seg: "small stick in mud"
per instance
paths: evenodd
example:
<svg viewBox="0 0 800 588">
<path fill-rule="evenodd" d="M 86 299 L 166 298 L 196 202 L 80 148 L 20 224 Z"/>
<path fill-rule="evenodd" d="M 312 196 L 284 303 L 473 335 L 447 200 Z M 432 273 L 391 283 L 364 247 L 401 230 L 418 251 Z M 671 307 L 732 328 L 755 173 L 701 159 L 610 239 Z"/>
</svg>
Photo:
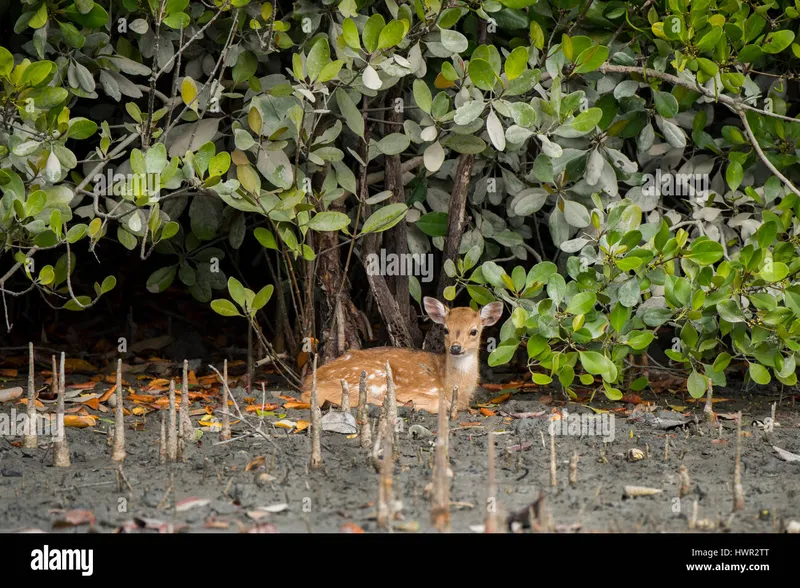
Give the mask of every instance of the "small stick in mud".
<svg viewBox="0 0 800 588">
<path fill-rule="evenodd" d="M 733 487 L 733 512 L 744 510 L 745 506 L 744 501 L 744 492 L 741 480 L 741 430 L 742 412 L 739 410 L 737 418 L 737 429 L 736 433 L 737 437 L 736 456 L 735 461 Z"/>
<path fill-rule="evenodd" d="M 679 497 L 682 498 L 686 496 L 690 493 L 691 487 L 691 483 L 687 468 L 684 464 L 681 464 L 679 471 L 679 478 L 680 482 L 679 491 Z"/>
<path fill-rule="evenodd" d="M 394 513 L 393 508 L 394 501 L 393 492 L 393 454 L 394 428 L 387 425 L 383 439 L 383 456 L 379 479 L 379 488 L 377 522 L 379 528 L 391 530 L 391 522 Z M 391 402 L 387 394 L 385 401 L 388 405 Z"/>
<path fill-rule="evenodd" d="M 51 392 L 51 396 L 57 397 L 59 388 L 58 385 L 58 371 L 56 355 L 52 355 L 52 373 Z"/>
<path fill-rule="evenodd" d="M 370 460 L 376 472 L 381 472 L 381 462 L 380 458 L 382 443 L 386 433 L 386 429 L 387 425 L 385 411 L 382 410 L 376 429 L 376 433 L 373 445 Z M 385 404 L 384 402 L 383 408 L 385 408 Z"/>
<path fill-rule="evenodd" d="M 669 444 L 670 444 L 668 435 L 665 435 L 665 440 L 664 456 L 663 458 L 666 462 L 669 458 Z"/>
<path fill-rule="evenodd" d="M 688 521 L 688 526 L 691 531 L 695 528 L 698 514 L 699 506 L 698 501 L 694 499 L 692 507 L 692 511 Z"/>
<path fill-rule="evenodd" d="M 398 426 L 397 428 L 398 415 L 395 388 L 392 371 L 388 361 L 385 364 L 386 371 L 387 385 L 386 402 L 387 406 L 386 411 L 388 431 L 392 434 L 395 443 L 397 442 L 399 435 Z"/>
<path fill-rule="evenodd" d="M 454 385 L 452 397 L 451 401 L 450 414 L 450 419 L 455 421 L 458 417 L 458 398 L 459 390 L 457 385 Z"/>
<path fill-rule="evenodd" d="M 311 452 L 310 465 L 311 469 L 317 469 L 321 468 L 323 464 L 321 452 L 321 412 L 318 405 L 317 386 L 317 355 L 315 354 L 313 359 L 312 368 L 312 388 L 310 401 L 311 439 Z"/>
<path fill-rule="evenodd" d="M 167 462 L 167 453 L 166 420 L 166 412 L 162 408 L 161 413 L 161 429 L 160 434 L 159 457 L 159 463 L 163 465 Z"/>
<path fill-rule="evenodd" d="M 34 364 L 34 347 L 32 341 L 29 344 L 29 366 L 28 383 L 27 406 L 27 424 L 26 433 L 23 439 L 23 447 L 29 449 L 34 449 L 38 447 L 38 439 L 37 426 L 38 420 L 35 402 L 35 396 L 36 396 L 34 376 L 35 371 Z"/>
<path fill-rule="evenodd" d="M 175 384 L 173 380 L 170 380 L 169 395 L 169 409 L 167 438 L 167 457 L 170 462 L 174 462 L 177 458 L 176 413 Z"/>
<path fill-rule="evenodd" d="M 194 436 L 194 432 L 189 413 L 188 373 L 188 360 L 184 360 L 183 365 L 181 396 L 181 404 L 180 417 L 181 429 L 184 443 L 188 443 Z"/>
<path fill-rule="evenodd" d="M 116 377 L 116 390 L 115 388 L 116 397 L 114 435 L 114 439 L 112 455 L 112 461 L 117 462 L 123 462 L 126 456 L 125 444 L 124 419 L 122 385 L 122 360 L 118 358 Z"/>
<path fill-rule="evenodd" d="M 230 418 L 228 409 L 229 397 L 227 361 L 225 358 L 223 368 L 223 401 L 222 424 L 222 429 L 220 438 L 223 440 L 227 440 L 231 439 Z"/>
<path fill-rule="evenodd" d="M 367 389 L 366 380 L 367 376 L 366 371 L 362 371 L 359 383 L 359 403 L 357 413 L 357 423 L 360 428 L 360 432 L 359 436 L 362 449 L 369 449 L 372 443 L 372 438 L 368 410 Z"/>
<path fill-rule="evenodd" d="M 56 424 L 57 428 L 57 434 L 54 451 L 54 465 L 57 467 L 68 467 L 71 465 L 70 454 L 65 430 L 64 417 L 65 409 L 64 405 L 65 389 L 65 353 L 62 351 L 58 383 L 58 394 Z M 56 378 L 54 370 L 54 379 Z"/>
<path fill-rule="evenodd" d="M 346 380 L 342 379 L 341 378 L 340 382 L 342 389 L 342 398 L 340 406 L 340 411 L 349 413 L 351 408 L 350 405 L 350 391 L 349 386 Z"/>
<path fill-rule="evenodd" d="M 555 436 L 551 430 L 550 439 L 550 484 L 552 488 L 557 488 L 557 468 L 556 455 L 555 440 Z"/>
<path fill-rule="evenodd" d="M 494 431 L 490 431 L 488 435 L 488 477 L 487 500 L 487 508 L 484 531 L 486 533 L 495 533 L 499 532 L 497 509 L 498 511 L 495 465 L 495 435 Z"/>
<path fill-rule="evenodd" d="M 716 421 L 716 417 L 713 411 L 712 394 L 713 387 L 710 379 L 709 379 L 706 397 L 706 402 L 704 408 L 704 415 L 706 422 L 713 425 Z"/>
<path fill-rule="evenodd" d="M 439 395 L 438 426 L 437 436 L 435 444 L 435 458 L 433 472 L 433 488 L 430 515 L 432 525 L 440 532 L 450 532 L 450 491 L 447 473 L 449 458 L 449 423 L 447 419 L 444 388 L 440 388 Z"/>
<path fill-rule="evenodd" d="M 578 476 L 578 468 L 579 456 L 577 452 L 574 452 L 570 460 L 569 469 L 569 481 L 570 485 L 574 486 L 577 484 Z"/>
</svg>

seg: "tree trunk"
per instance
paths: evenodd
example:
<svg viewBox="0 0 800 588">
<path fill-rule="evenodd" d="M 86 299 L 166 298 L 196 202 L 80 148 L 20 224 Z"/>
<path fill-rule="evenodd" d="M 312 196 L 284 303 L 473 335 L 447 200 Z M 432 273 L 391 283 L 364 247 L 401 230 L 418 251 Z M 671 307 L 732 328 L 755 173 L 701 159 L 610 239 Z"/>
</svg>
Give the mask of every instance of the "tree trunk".
<svg viewBox="0 0 800 588">
<path fill-rule="evenodd" d="M 468 154 L 462 154 L 460 158 L 449 203 L 448 224 L 439 279 L 436 294 L 439 299 L 443 301 L 443 292 L 446 287 L 453 284 L 454 280 L 448 277 L 444 271 L 444 264 L 448 259 L 455 262 L 458 256 L 464 230 L 466 207 L 470 178 L 475 159 L 474 155 Z M 434 323 L 426 335 L 424 348 L 433 351 L 443 351 L 443 326 Z"/>
<path fill-rule="evenodd" d="M 419 346 L 422 342 L 422 335 L 412 311 L 408 276 L 387 276 L 387 281 L 395 296 L 400 316 L 407 322 L 408 330 L 414 345 Z M 385 189 L 392 191 L 391 203 L 404 203 L 406 199 L 402 176 L 401 159 L 399 155 L 385 156 Z M 385 245 L 387 252 L 396 253 L 401 256 L 408 253 L 408 226 L 404 220 L 385 233 Z M 387 125 L 387 132 L 396 132 L 403 121 L 403 110 L 396 111 L 394 101 L 402 96 L 402 84 L 398 83 L 387 94 L 386 106 L 388 109 L 386 119 L 388 123 L 399 123 Z"/>
<path fill-rule="evenodd" d="M 361 349 L 357 326 L 359 317 L 352 312 L 353 306 L 350 299 L 351 289 L 350 281 L 344 275 L 341 254 L 343 248 L 339 246 L 339 231 L 317 233 L 318 253 L 315 270 L 321 289 L 324 294 L 320 315 L 322 329 L 318 336 L 324 343 L 321 349 L 320 366 L 341 355 L 348 349 Z M 341 198 L 329 204 L 328 210 L 338 212 L 346 212 Z M 317 173 L 314 178 L 316 189 L 320 189 L 325 173 Z M 325 174 L 330 169 L 327 165 Z M 322 211 L 322 204 L 318 209 Z"/>
</svg>

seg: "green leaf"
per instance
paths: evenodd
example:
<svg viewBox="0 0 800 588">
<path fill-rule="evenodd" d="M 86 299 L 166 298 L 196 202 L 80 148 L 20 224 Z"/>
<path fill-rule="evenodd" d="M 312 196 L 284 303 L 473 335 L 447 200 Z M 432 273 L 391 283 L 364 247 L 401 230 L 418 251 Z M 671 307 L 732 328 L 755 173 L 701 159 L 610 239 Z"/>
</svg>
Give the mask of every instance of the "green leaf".
<svg viewBox="0 0 800 588">
<path fill-rule="evenodd" d="M 616 372 L 616 368 L 610 360 L 600 353 L 593 351 L 580 351 L 579 354 L 582 367 L 589 373 L 595 375 L 601 375 L 605 381 L 613 381 Z"/>
<path fill-rule="evenodd" d="M 549 385 L 552 381 L 552 377 L 542 373 L 536 372 L 532 374 L 532 379 L 535 384 L 540 385 Z"/>
<path fill-rule="evenodd" d="M 678 101 L 671 93 L 662 91 L 654 91 L 654 103 L 657 111 L 663 118 L 672 118 L 677 115 L 679 108 Z"/>
<path fill-rule="evenodd" d="M 744 173 L 742 165 L 736 161 L 731 161 L 728 166 L 725 173 L 726 181 L 731 190 L 734 191 L 739 187 L 743 178 L 743 173 Z"/>
<path fill-rule="evenodd" d="M 109 292 L 115 288 L 117 281 L 114 276 L 107 276 L 103 281 L 101 287 L 101 292 L 104 294 Z"/>
<path fill-rule="evenodd" d="M 364 135 L 364 121 L 361 112 L 345 90 L 338 88 L 335 93 L 336 102 L 342 114 L 345 118 L 345 123 L 355 134 L 363 139 Z"/>
<path fill-rule="evenodd" d="M 789 273 L 789 268 L 785 263 L 772 261 L 772 259 L 767 259 L 760 271 L 759 274 L 766 282 L 777 282 L 784 279 Z"/>
<path fill-rule="evenodd" d="M 497 79 L 496 75 L 491 65 L 488 61 L 479 58 L 475 58 L 469 61 L 468 72 L 469 76 L 475 86 L 482 90 L 489 91 L 493 89 Z"/>
<path fill-rule="evenodd" d="M 582 74 L 591 72 L 597 70 L 607 60 L 609 53 L 608 47 L 601 45 L 597 45 L 586 49 L 581 52 L 576 61 L 576 66 L 574 73 Z"/>
<path fill-rule="evenodd" d="M 581 315 L 586 314 L 593 309 L 597 299 L 595 292 L 581 292 L 572 297 L 566 308 L 566 312 L 575 315 Z"/>
<path fill-rule="evenodd" d="M 70 119 L 67 134 L 68 138 L 80 140 L 90 137 L 97 131 L 97 123 L 86 118 L 81 117 L 77 117 Z"/>
<path fill-rule="evenodd" d="M 315 214 L 308 223 L 309 228 L 318 232 L 333 231 L 338 231 L 347 227 L 350 223 L 350 219 L 345 213 L 332 211 L 326 211 Z"/>
<path fill-rule="evenodd" d="M 723 258 L 723 249 L 720 243 L 701 237 L 692 242 L 689 251 L 684 257 L 702 266 L 712 264 Z"/>
<path fill-rule="evenodd" d="M 527 48 L 521 46 L 515 48 L 508 56 L 505 63 L 505 70 L 506 76 L 509 81 L 516 78 L 527 68 L 528 54 Z"/>
<path fill-rule="evenodd" d="M 327 37 L 322 37 L 313 45 L 306 59 L 306 71 L 310 80 L 315 81 L 324 67 L 331 61 L 330 54 L 330 48 L 328 42 Z"/>
<path fill-rule="evenodd" d="M 441 237 L 446 236 L 447 230 L 448 214 L 443 212 L 432 212 L 421 216 L 415 224 L 424 234 L 434 237 Z"/>
<path fill-rule="evenodd" d="M 265 286 L 257 293 L 252 302 L 250 306 L 253 311 L 257 311 L 264 307 L 270 300 L 274 290 L 274 286 L 271 284 Z"/>
<path fill-rule="evenodd" d="M 392 227 L 401 221 L 406 216 L 408 209 L 407 205 L 403 203 L 394 203 L 383 207 L 374 212 L 363 224 L 360 234 L 375 233 L 384 231 Z"/>
<path fill-rule="evenodd" d="M 429 86 L 423 80 L 415 79 L 413 85 L 413 93 L 414 99 L 418 107 L 424 112 L 430 114 L 432 103 L 432 95 Z"/>
<path fill-rule="evenodd" d="M 581 113 L 572 120 L 569 124 L 574 130 L 581 132 L 588 132 L 594 129 L 603 117 L 603 112 L 601 108 L 596 107 L 592 107 Z"/>
<path fill-rule="evenodd" d="M 749 363 L 749 374 L 752 380 L 758 384 L 763 385 L 768 384 L 771 380 L 771 376 L 768 370 L 763 366 L 757 363 Z"/>
<path fill-rule="evenodd" d="M 228 290 L 231 296 L 236 303 L 243 307 L 245 303 L 245 289 L 243 285 L 234 277 L 230 277 L 227 284 L 228 286 Z"/>
<path fill-rule="evenodd" d="M 158 269 L 149 276 L 146 284 L 147 290 L 152 293 L 159 293 L 165 291 L 172 283 L 177 273 L 177 265 L 173 266 L 169 266 Z"/>
<path fill-rule="evenodd" d="M 519 346 L 515 343 L 511 345 L 500 345 L 491 352 L 488 358 L 488 366 L 493 367 L 499 365 L 508 363 L 514 356 Z"/>
<path fill-rule="evenodd" d="M 378 48 L 378 44 L 380 33 L 386 27 L 385 19 L 379 14 L 373 14 L 367 21 L 364 26 L 362 37 L 363 44 L 368 53 L 373 53 Z"/>
<path fill-rule="evenodd" d="M 361 48 L 358 29 L 354 21 L 350 18 L 346 18 L 342 24 L 342 34 L 346 44 L 351 48 L 355 50 L 360 50 Z"/>
<path fill-rule="evenodd" d="M 268 249 L 280 250 L 279 249 L 276 239 L 271 231 L 262 227 L 257 227 L 254 231 L 254 235 L 261 245 Z"/>
<path fill-rule="evenodd" d="M 795 33 L 790 30 L 779 30 L 768 34 L 761 46 L 761 50 L 765 53 L 771 54 L 775 54 L 779 53 L 791 45 L 795 37 Z"/>
<path fill-rule="evenodd" d="M 385 27 L 380 32 L 378 42 L 378 49 L 388 49 L 397 45 L 400 43 L 405 35 L 405 27 L 402 21 L 398 20 L 393 20 Z"/>
<path fill-rule="evenodd" d="M 226 299 L 216 299 L 211 302 L 211 307 L 214 311 L 223 316 L 242 316 L 238 309 L 234 305 L 233 303 Z"/>
<path fill-rule="evenodd" d="M 697 399 L 704 396 L 708 389 L 708 378 L 694 370 L 693 370 L 689 376 L 687 382 L 687 387 L 689 392 L 692 397 Z"/>
<path fill-rule="evenodd" d="M 245 51 L 240 54 L 236 64 L 232 70 L 232 77 L 234 82 L 238 83 L 247 80 L 254 75 L 257 69 L 258 61 L 254 54 L 249 51 Z"/>
</svg>

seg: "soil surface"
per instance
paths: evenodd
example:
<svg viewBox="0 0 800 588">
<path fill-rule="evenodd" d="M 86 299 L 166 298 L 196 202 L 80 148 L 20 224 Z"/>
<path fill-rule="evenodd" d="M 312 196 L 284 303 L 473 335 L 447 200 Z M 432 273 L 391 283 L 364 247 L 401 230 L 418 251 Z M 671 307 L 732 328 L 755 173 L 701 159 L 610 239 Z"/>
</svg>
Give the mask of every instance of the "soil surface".
<svg viewBox="0 0 800 588">
<path fill-rule="evenodd" d="M 497 504 L 503 524 L 511 513 L 523 513 L 543 495 L 538 507 L 540 528 L 568 532 L 685 532 L 693 519 L 696 532 L 781 532 L 792 521 L 800 521 L 800 462 L 783 461 L 773 446 L 800 455 L 800 408 L 789 392 L 751 395 L 741 386 L 716 391 L 718 424 L 712 427 L 703 421 L 703 401 L 691 403 L 687 394 L 642 392 L 630 402 L 608 402 L 599 391 L 589 406 L 573 402 L 566 405 L 560 391 L 514 390 L 510 399 L 461 415 L 450 424 L 449 447 L 452 473 L 451 523 L 453 532 L 480 532 L 490 505 Z M 358 439 L 327 430 L 322 437 L 323 469 L 309 471 L 310 441 L 307 430 L 298 432 L 274 426 L 277 416 L 263 417 L 264 436 L 252 433 L 259 416 L 248 415 L 248 423 L 233 424 L 233 441 L 221 443 L 217 432 L 206 432 L 186 449 L 186 463 L 159 464 L 160 414 L 126 416 L 127 455 L 121 476 L 111 458 L 109 431 L 114 428 L 111 411 L 90 428 L 66 428 L 72 463 L 70 468 L 54 468 L 51 439 L 42 439 L 39 449 L 21 449 L 18 437 L 0 437 L 0 531 L 199 532 L 305 532 L 374 531 L 379 477 Z M 436 415 L 398 409 L 402 421 L 393 480 L 394 496 L 403 503 L 393 527 L 398 532 L 432 532 L 426 488 L 431 481 L 435 439 Z M 735 413 L 742 410 L 741 475 L 746 508 L 732 516 L 736 430 Z M 560 411 L 566 430 L 556 430 L 557 489 L 550 486 L 550 425 L 552 411 Z M 487 502 L 488 432 L 495 431 L 497 500 Z M 581 430 L 575 415 L 595 415 L 604 410 L 598 431 Z M 625 486 L 641 486 L 662 490 L 657 495 L 623 498 Z M 287 421 L 309 420 L 309 410 L 279 408 Z M 509 390 L 481 391 L 473 404 L 486 403 Z M 266 401 L 282 404 L 287 391 L 275 388 L 266 392 Z M 688 492 L 680 499 L 680 465 L 684 465 L 690 481 Z M 778 404 L 771 433 L 761 428 L 774 403 Z M 576 484 L 568 483 L 572 455 L 579 455 Z M 23 410 L 22 404 L 0 403 L 0 414 Z M 244 389 L 233 388 L 238 405 L 245 405 Z M 648 400 L 655 411 L 643 410 Z M 193 412 L 202 405 L 193 401 Z"/>
</svg>

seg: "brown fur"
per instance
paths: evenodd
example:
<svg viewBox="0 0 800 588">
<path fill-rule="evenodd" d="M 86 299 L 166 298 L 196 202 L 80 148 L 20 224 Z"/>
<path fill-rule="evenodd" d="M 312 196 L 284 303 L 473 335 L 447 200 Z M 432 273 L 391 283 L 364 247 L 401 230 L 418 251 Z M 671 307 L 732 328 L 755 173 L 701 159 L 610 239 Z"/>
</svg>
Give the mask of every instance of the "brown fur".
<svg viewBox="0 0 800 588">
<path fill-rule="evenodd" d="M 479 313 L 468 307 L 461 307 L 448 310 L 434 299 L 425 298 L 425 307 L 432 320 L 444 324 L 449 332 L 445 334 L 445 354 L 439 354 L 402 348 L 384 347 L 348 352 L 317 370 L 317 393 L 320 405 L 326 400 L 337 407 L 341 401 L 341 379 L 346 380 L 349 386 L 351 407 L 358 404 L 358 388 L 361 371 L 367 371 L 367 393 L 369 403 L 380 405 L 386 392 L 386 372 L 385 365 L 388 360 L 393 373 L 397 402 L 402 405 L 411 403 L 415 409 L 438 412 L 440 387 L 444 386 L 449 408 L 453 387 L 458 386 L 458 409 L 463 410 L 469 406 L 479 381 L 479 357 L 482 327 L 496 323 L 502 313 L 502 303 L 491 303 Z M 308 402 L 310 398 L 311 375 L 304 381 L 303 401 Z M 453 345 L 460 345 L 463 355 L 454 355 L 449 351 Z"/>
</svg>

